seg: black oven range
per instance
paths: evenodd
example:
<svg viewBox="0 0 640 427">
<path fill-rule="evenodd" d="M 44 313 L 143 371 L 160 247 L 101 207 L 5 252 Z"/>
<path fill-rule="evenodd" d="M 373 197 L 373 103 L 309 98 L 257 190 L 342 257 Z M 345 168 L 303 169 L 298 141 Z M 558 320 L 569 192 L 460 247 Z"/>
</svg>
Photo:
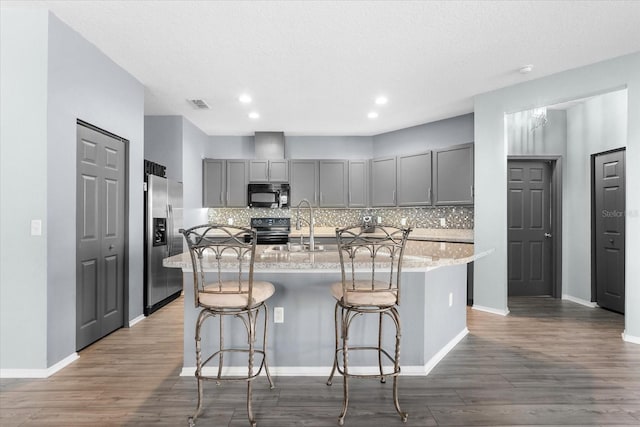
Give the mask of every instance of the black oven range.
<svg viewBox="0 0 640 427">
<path fill-rule="evenodd" d="M 251 228 L 255 229 L 257 233 L 257 244 L 276 245 L 285 244 L 289 242 L 290 224 L 290 218 L 251 218 Z"/>
</svg>

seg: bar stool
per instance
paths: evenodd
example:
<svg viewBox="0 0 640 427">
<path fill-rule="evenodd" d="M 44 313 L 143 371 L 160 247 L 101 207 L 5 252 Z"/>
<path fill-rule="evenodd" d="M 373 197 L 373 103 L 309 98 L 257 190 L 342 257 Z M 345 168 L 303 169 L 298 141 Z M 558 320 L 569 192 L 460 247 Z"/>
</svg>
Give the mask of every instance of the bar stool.
<svg viewBox="0 0 640 427">
<path fill-rule="evenodd" d="M 274 385 L 268 369 L 266 350 L 268 315 L 268 309 L 265 301 L 274 294 L 275 288 L 270 282 L 253 281 L 253 271 L 256 243 L 256 231 L 248 228 L 217 225 L 201 225 L 181 231 L 187 242 L 193 266 L 195 307 L 201 309 L 197 319 L 195 333 L 196 355 L 196 374 L 198 389 L 198 403 L 194 415 L 188 418 L 190 426 L 194 425 L 202 410 L 203 400 L 203 384 L 204 380 L 227 381 L 247 381 L 247 408 L 249 420 L 252 426 L 257 425 L 252 410 L 252 382 L 259 375 L 264 367 L 271 390 Z M 247 348 L 226 348 L 224 344 L 224 317 L 240 318 L 247 332 Z M 220 334 L 218 350 L 203 360 L 201 342 L 201 329 L 206 319 L 218 317 Z M 246 376 L 223 376 L 222 372 L 225 353 L 246 353 L 248 360 L 248 371 Z M 255 349 L 256 340 L 257 320 L 263 310 L 264 323 L 262 348 Z M 217 375 L 205 375 L 202 370 L 207 364 L 217 358 Z M 263 356 L 256 373 L 254 371 L 254 357 L 256 353 Z M 215 280 L 207 280 L 207 271 L 211 276 L 215 276 Z M 245 235 L 251 236 L 250 242 L 245 242 Z"/>
<path fill-rule="evenodd" d="M 393 377 L 393 399 L 395 408 L 404 423 L 409 415 L 401 410 L 398 399 L 398 384 L 401 328 L 399 313 L 397 309 L 400 299 L 400 284 L 402 261 L 407 238 L 410 232 L 409 228 L 376 225 L 365 230 L 361 226 L 336 229 L 336 235 L 341 266 L 342 280 L 331 285 L 331 293 L 336 300 L 335 311 L 335 349 L 333 367 L 326 385 L 331 385 L 336 370 L 343 376 L 343 406 L 338 421 L 339 425 L 343 425 L 349 401 L 348 378 L 378 378 L 384 384 L 387 377 Z M 378 314 L 378 337 L 376 345 L 364 346 L 349 346 L 350 327 L 354 318 L 367 314 Z M 349 371 L 349 353 L 354 351 L 372 351 L 377 353 L 378 368 L 377 372 L 368 374 L 354 374 Z M 395 346 L 393 355 L 383 348 L 383 339 L 382 328 L 384 316 L 390 317 L 395 328 Z M 385 357 L 393 364 L 393 370 L 382 368 Z M 339 362 L 341 358 L 342 367 Z"/>
</svg>

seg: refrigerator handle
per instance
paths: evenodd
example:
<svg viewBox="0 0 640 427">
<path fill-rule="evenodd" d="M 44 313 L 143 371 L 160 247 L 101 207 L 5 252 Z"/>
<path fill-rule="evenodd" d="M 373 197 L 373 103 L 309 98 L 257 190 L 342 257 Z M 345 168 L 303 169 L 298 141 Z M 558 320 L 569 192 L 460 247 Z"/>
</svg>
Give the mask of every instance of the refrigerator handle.
<svg viewBox="0 0 640 427">
<path fill-rule="evenodd" d="M 168 254 L 169 256 L 172 252 L 173 248 L 172 249 L 173 241 L 173 234 L 174 230 L 172 205 L 170 203 L 167 207 L 167 215 L 168 219 L 167 230 L 167 244 Z"/>
</svg>

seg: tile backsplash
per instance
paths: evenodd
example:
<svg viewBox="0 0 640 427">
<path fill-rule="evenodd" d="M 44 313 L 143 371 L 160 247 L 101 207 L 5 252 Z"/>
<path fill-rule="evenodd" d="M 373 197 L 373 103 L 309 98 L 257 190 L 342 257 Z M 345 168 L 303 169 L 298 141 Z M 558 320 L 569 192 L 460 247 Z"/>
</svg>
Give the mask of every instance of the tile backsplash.
<svg viewBox="0 0 640 427">
<path fill-rule="evenodd" d="M 442 207 L 404 208 L 339 209 L 321 208 L 314 208 L 315 226 L 324 227 L 347 226 L 353 224 L 359 224 L 364 215 L 370 215 L 375 218 L 379 216 L 383 224 L 400 225 L 402 218 L 406 218 L 407 225 L 417 228 L 473 229 L 473 207 L 461 207 L 446 206 Z M 297 211 L 293 208 L 289 209 L 234 208 L 233 208 L 208 208 L 208 222 L 213 223 L 227 224 L 229 219 L 233 219 L 234 225 L 248 226 L 252 217 L 295 217 Z M 302 209 L 302 213 L 307 218 L 307 209 Z M 440 220 L 444 217 L 444 227 Z"/>
</svg>

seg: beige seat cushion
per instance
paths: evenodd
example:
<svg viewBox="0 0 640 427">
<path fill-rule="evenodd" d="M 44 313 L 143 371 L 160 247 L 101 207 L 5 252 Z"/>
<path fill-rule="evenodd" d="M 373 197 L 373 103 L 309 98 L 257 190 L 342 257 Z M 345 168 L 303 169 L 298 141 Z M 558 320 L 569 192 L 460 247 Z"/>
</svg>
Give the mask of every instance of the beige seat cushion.
<svg viewBox="0 0 640 427">
<path fill-rule="evenodd" d="M 199 291 L 199 300 L 201 305 L 209 307 L 228 308 L 242 308 L 247 306 L 247 300 L 248 294 L 236 293 L 210 293 Z M 271 282 L 255 281 L 253 283 L 252 297 L 253 301 L 252 306 L 258 305 L 266 300 L 274 294 L 275 288 Z M 232 281 L 227 282 L 222 282 L 222 287 L 223 291 L 230 292 L 238 289 L 238 282 Z M 218 283 L 207 284 L 205 289 L 214 292 L 218 291 Z M 242 282 L 242 290 L 246 292 L 248 289 L 248 282 Z"/>
<path fill-rule="evenodd" d="M 355 282 L 355 288 L 363 290 L 356 292 L 350 292 L 348 288 L 354 288 L 350 282 L 348 284 L 346 303 L 353 306 L 371 306 L 388 307 L 396 304 L 397 298 L 397 294 L 395 290 L 391 290 L 385 291 L 379 290 L 375 292 L 371 291 L 367 292 L 366 289 L 371 289 L 371 282 L 363 280 Z M 343 295 L 342 282 L 338 282 L 331 285 L 331 293 L 336 300 L 341 300 Z M 383 282 L 375 281 L 374 285 L 376 289 L 384 289 L 388 288 L 388 284 Z"/>
</svg>

